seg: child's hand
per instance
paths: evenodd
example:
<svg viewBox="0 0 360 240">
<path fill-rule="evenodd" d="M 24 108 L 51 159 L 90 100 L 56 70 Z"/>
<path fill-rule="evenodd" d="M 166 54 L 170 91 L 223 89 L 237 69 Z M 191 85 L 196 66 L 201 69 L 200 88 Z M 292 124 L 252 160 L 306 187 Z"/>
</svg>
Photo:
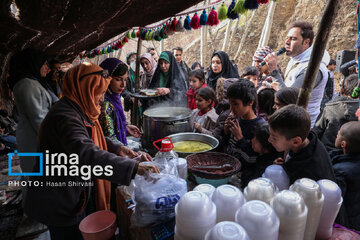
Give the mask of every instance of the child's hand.
<svg viewBox="0 0 360 240">
<path fill-rule="evenodd" d="M 242 137 L 243 139 L 242 130 L 237 119 L 233 119 L 235 120 L 231 121 L 229 129 L 234 137 L 236 141 L 238 141 L 242 139 Z"/>
<path fill-rule="evenodd" d="M 231 113 L 230 113 L 227 118 L 225 122 L 224 129 L 225 134 L 227 135 L 228 133 L 229 128 L 231 127 L 231 124 L 235 118 L 235 116 Z"/>
<path fill-rule="evenodd" d="M 202 129 L 199 123 L 194 122 L 194 130 L 195 128 L 198 132 L 202 132 Z"/>
<path fill-rule="evenodd" d="M 284 159 L 280 157 L 276 159 L 275 159 L 273 163 L 274 164 L 279 165 L 283 165 L 284 163 Z"/>
</svg>

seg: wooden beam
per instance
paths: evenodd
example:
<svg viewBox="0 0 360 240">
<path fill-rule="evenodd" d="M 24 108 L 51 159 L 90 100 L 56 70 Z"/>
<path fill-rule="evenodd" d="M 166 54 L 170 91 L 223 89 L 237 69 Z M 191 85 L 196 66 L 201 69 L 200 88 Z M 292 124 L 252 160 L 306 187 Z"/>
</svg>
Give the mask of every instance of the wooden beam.
<svg viewBox="0 0 360 240">
<path fill-rule="evenodd" d="M 340 6 L 340 0 L 329 0 L 321 20 L 316 37 L 314 42 L 311 56 L 305 76 L 304 81 L 299 93 L 299 97 L 297 101 L 297 105 L 307 108 L 310 96 L 313 89 L 320 65 L 326 46 L 333 23 L 338 13 Z"/>
</svg>

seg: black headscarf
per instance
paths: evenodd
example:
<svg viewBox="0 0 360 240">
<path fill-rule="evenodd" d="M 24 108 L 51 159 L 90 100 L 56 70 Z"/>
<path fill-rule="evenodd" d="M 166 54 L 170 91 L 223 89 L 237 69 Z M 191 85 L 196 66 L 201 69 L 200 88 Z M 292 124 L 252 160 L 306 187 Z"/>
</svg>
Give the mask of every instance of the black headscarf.
<svg viewBox="0 0 360 240">
<path fill-rule="evenodd" d="M 177 62 L 173 54 L 169 51 L 166 51 L 161 54 L 165 53 L 167 54 L 170 61 L 169 76 L 169 81 L 167 82 L 167 86 L 161 86 L 164 87 L 170 88 L 170 95 L 169 93 L 170 100 L 174 101 L 178 103 L 184 103 L 185 106 L 187 102 L 186 97 L 186 95 L 185 95 L 188 88 L 186 79 L 184 74 L 180 66 Z M 161 73 L 160 64 L 158 64 L 150 84 L 150 88 L 156 88 L 160 87 L 160 75 Z"/>
<path fill-rule="evenodd" d="M 10 61 L 8 83 L 12 91 L 17 82 L 24 78 L 29 78 L 37 80 L 41 83 L 40 69 L 47 60 L 47 55 L 43 52 L 39 50 L 33 49 L 26 49 L 13 55 Z"/>
<path fill-rule="evenodd" d="M 220 58 L 222 65 L 222 70 L 220 73 L 216 74 L 213 72 L 212 68 L 210 69 L 209 76 L 207 80 L 207 85 L 215 90 L 216 90 L 216 86 L 218 78 L 222 77 L 226 79 L 231 78 L 239 78 L 238 70 L 233 65 L 229 59 L 229 58 L 228 54 L 222 51 L 217 51 L 212 55 L 211 60 L 215 55 Z"/>
</svg>

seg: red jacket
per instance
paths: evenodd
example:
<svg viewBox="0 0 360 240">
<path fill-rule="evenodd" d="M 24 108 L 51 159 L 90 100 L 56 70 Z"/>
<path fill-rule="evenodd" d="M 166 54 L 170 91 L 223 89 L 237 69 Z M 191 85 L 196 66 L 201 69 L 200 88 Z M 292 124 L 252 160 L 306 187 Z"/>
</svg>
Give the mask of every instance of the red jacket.
<svg viewBox="0 0 360 240">
<path fill-rule="evenodd" d="M 198 89 L 197 90 L 195 91 L 190 87 L 186 93 L 186 95 L 188 99 L 188 107 L 192 110 L 197 108 L 196 103 L 196 93 Z M 199 89 L 202 88 L 208 87 L 207 86 L 207 85 L 205 82 Z"/>
</svg>

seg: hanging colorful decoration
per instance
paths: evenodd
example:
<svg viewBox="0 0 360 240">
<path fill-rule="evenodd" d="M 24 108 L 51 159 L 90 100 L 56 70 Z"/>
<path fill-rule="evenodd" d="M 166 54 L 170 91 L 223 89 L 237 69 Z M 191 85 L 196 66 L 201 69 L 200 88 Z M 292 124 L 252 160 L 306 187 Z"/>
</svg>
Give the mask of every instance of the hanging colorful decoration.
<svg viewBox="0 0 360 240">
<path fill-rule="evenodd" d="M 269 0 L 232 0 L 231 4 L 227 7 L 223 0 L 218 0 L 200 8 L 176 15 L 175 17 L 165 20 L 156 26 L 150 27 L 134 28 L 125 33 L 117 40 L 106 46 L 97 48 L 79 53 L 80 59 L 87 58 L 93 58 L 97 56 L 110 53 L 120 49 L 131 39 L 140 38 L 145 41 L 149 41 L 153 40 L 160 41 L 177 32 L 183 32 L 186 30 L 198 29 L 205 25 L 212 26 L 218 25 L 220 20 L 231 19 L 235 19 L 239 17 L 239 14 L 246 14 L 248 10 L 253 10 L 258 8 L 260 4 L 265 4 L 269 2 Z M 207 15 L 206 9 L 212 7 L 211 11 Z M 217 12 L 215 6 L 221 4 Z M 202 13 L 199 18 L 197 12 L 202 11 Z M 271 0 L 275 2 L 279 0 Z M 189 16 L 193 13 L 192 17 Z"/>
<path fill-rule="evenodd" d="M 234 6 L 234 11 L 239 14 L 246 14 L 248 10 L 244 7 L 244 4 L 245 0 L 238 0 L 236 3 L 235 8 Z"/>
<path fill-rule="evenodd" d="M 225 4 L 223 2 L 218 10 L 218 18 L 219 20 L 223 20 L 227 19 L 227 12 L 228 10 Z"/>
<path fill-rule="evenodd" d="M 197 14 L 196 12 L 193 17 L 192 16 L 190 24 L 191 28 L 195 29 L 199 29 L 201 27 L 200 23 L 200 19 Z"/>
<path fill-rule="evenodd" d="M 218 15 L 216 11 L 215 12 L 215 8 L 214 6 L 208 16 L 207 23 L 207 25 L 212 26 L 218 25 L 219 23 Z"/>
<path fill-rule="evenodd" d="M 257 0 L 245 0 L 244 5 L 245 8 L 247 9 L 254 10 L 258 8 L 259 6 L 259 4 Z"/>
<path fill-rule="evenodd" d="M 189 15 L 188 14 L 184 21 L 184 28 L 187 30 L 191 30 L 192 29 L 190 25 L 191 20 Z"/>
<path fill-rule="evenodd" d="M 235 0 L 232 0 L 232 2 L 229 6 L 227 12 L 227 17 L 230 19 L 237 19 L 239 16 L 234 9 L 236 4 Z"/>
<path fill-rule="evenodd" d="M 200 25 L 205 26 L 203 25 L 207 25 L 206 24 L 208 17 L 206 13 L 206 9 L 205 11 L 204 9 L 200 17 Z"/>
</svg>

